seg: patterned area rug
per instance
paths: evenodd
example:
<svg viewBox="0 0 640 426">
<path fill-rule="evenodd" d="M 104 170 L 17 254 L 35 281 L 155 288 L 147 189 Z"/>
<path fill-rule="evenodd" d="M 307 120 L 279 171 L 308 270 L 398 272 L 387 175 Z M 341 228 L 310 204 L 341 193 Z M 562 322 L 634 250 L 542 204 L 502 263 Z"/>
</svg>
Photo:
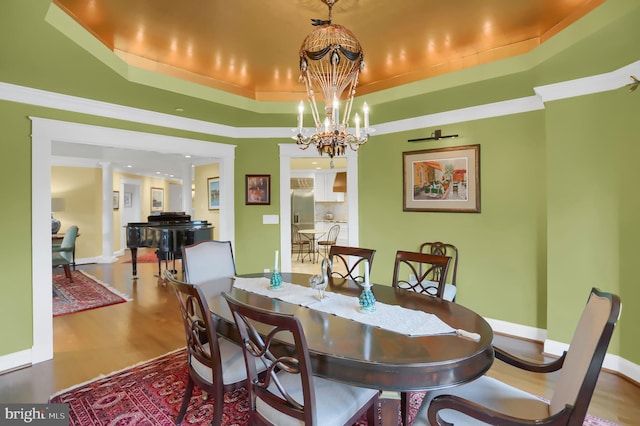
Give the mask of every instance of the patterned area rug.
<svg viewBox="0 0 640 426">
<path fill-rule="evenodd" d="M 68 403 L 70 416 L 69 426 L 128 425 L 154 425 L 163 426 L 174 425 L 180 407 L 188 376 L 186 350 L 182 349 L 158 358 L 58 393 L 50 398 L 50 403 Z M 249 424 L 248 401 L 247 389 L 243 388 L 224 394 L 223 425 L 234 425 L 241 426 Z M 200 389 L 196 386 L 182 425 L 209 425 L 212 413 L 215 408 L 210 400 L 202 401 Z M 422 400 L 424 393 L 412 393 L 410 415 L 412 421 Z M 616 426 L 612 422 L 588 416 L 584 424 L 590 426 Z M 364 416 L 356 425 L 361 426 L 367 424 Z"/>
<path fill-rule="evenodd" d="M 70 282 L 65 276 L 63 272 L 53 272 L 53 316 L 59 316 L 129 301 L 131 298 L 121 293 L 83 271 L 72 271 L 73 282 Z"/>
<path fill-rule="evenodd" d="M 150 252 L 142 255 L 138 255 L 136 259 L 137 263 L 156 263 L 158 262 L 158 258 L 155 252 Z M 129 254 L 128 259 L 123 263 L 132 263 L 131 259 Z"/>
</svg>

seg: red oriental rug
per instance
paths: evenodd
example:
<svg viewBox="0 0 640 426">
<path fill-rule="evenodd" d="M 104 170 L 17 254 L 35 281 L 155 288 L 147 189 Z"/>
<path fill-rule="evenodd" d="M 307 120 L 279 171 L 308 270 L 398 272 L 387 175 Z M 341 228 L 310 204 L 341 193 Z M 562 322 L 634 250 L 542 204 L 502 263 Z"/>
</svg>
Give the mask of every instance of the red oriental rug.
<svg viewBox="0 0 640 426">
<path fill-rule="evenodd" d="M 63 273 L 54 271 L 53 276 L 53 316 L 59 316 L 106 306 L 125 302 L 131 300 L 131 298 L 119 292 L 113 288 L 94 277 L 82 271 L 72 271 L 73 282 L 70 282 Z"/>
<path fill-rule="evenodd" d="M 155 252 L 150 252 L 145 254 L 139 255 L 136 258 L 136 262 L 139 263 L 156 263 L 158 262 L 158 258 Z M 125 263 L 131 263 L 131 258 L 129 254 L 128 258 L 129 259 L 123 262 Z"/>
<path fill-rule="evenodd" d="M 69 426 L 130 425 L 154 425 L 163 426 L 174 425 L 181 403 L 188 377 L 186 350 L 182 349 L 138 365 L 58 393 L 50 398 L 49 403 L 69 403 Z M 248 393 L 244 387 L 224 394 L 223 419 L 222 425 L 244 426 L 249 424 L 248 401 Z M 195 386 L 191 402 L 182 424 L 187 425 L 209 425 L 212 413 L 215 408 L 210 400 L 203 400 L 199 388 Z M 424 394 L 416 392 L 412 394 L 411 401 L 410 416 L 412 421 L 416 414 Z M 588 415 L 584 426 L 616 426 L 611 422 Z M 366 416 L 356 424 L 361 426 L 366 424 Z"/>
</svg>

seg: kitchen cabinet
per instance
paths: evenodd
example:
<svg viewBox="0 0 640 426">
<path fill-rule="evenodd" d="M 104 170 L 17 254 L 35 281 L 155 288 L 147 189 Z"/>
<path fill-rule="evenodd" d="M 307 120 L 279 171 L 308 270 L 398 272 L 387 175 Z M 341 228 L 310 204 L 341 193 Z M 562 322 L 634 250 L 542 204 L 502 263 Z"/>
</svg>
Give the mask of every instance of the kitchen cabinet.
<svg viewBox="0 0 640 426">
<path fill-rule="evenodd" d="M 336 172 L 323 172 L 315 174 L 315 202 L 344 202 L 344 192 L 333 192 L 333 184 L 336 176 Z"/>
</svg>

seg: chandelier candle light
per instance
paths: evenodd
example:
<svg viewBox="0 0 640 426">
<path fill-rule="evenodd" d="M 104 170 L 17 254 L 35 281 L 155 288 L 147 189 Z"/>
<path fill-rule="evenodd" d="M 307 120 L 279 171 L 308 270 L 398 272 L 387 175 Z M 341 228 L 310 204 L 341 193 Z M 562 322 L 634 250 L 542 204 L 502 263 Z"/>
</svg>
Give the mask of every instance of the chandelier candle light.
<svg viewBox="0 0 640 426">
<path fill-rule="evenodd" d="M 304 102 L 301 101 L 298 108 L 297 135 L 293 137 L 302 150 L 312 145 L 316 147 L 320 155 L 325 154 L 332 158 L 337 155 L 344 155 L 347 144 L 354 152 L 369 139 L 369 135 L 375 130 L 369 127 L 369 110 L 367 104 L 363 104 L 363 127 L 361 132 L 360 116 L 354 114 L 355 132 L 349 133 L 349 120 L 359 75 L 364 67 L 363 52 L 359 42 L 349 29 L 331 22 L 331 9 L 338 0 L 320 0 L 329 7 L 329 20 L 312 19 L 312 24 L 318 27 L 305 38 L 300 50 L 300 80 L 305 83 L 306 91 L 315 126 L 315 133 L 308 135 L 309 131 L 303 127 Z M 325 110 L 325 119 L 321 121 L 315 97 L 316 91 L 321 92 L 324 98 Z M 346 103 L 340 119 L 340 97 L 347 88 Z"/>
</svg>

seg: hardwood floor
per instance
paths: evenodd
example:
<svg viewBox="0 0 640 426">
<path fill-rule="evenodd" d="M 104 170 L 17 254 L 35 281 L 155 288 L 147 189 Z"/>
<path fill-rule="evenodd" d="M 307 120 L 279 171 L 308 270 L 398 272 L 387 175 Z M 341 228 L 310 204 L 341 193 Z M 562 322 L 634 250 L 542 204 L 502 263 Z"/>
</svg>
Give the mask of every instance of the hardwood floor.
<svg viewBox="0 0 640 426">
<path fill-rule="evenodd" d="M 6 403 L 44 403 L 56 392 L 147 360 L 185 346 L 183 330 L 175 297 L 168 287 L 158 285 L 157 263 L 138 264 L 138 280 L 132 280 L 130 264 L 122 262 L 128 259 L 128 253 L 119 263 L 82 265 L 78 268 L 132 296 L 134 301 L 54 318 L 54 359 L 36 365 L 0 375 L 0 401 Z M 611 373 L 603 372 L 600 376 L 597 388 L 588 413 L 625 425 L 636 425 L 640 416 L 640 386 Z M 519 371 L 496 360 L 488 374 L 535 394 L 551 398 L 557 374 L 541 375 Z M 512 352 L 534 360 L 544 359 L 539 343 L 495 335 L 496 344 Z M 296 271 L 314 273 L 319 272 L 319 265 L 305 262 L 304 266 L 293 264 Z"/>
</svg>

